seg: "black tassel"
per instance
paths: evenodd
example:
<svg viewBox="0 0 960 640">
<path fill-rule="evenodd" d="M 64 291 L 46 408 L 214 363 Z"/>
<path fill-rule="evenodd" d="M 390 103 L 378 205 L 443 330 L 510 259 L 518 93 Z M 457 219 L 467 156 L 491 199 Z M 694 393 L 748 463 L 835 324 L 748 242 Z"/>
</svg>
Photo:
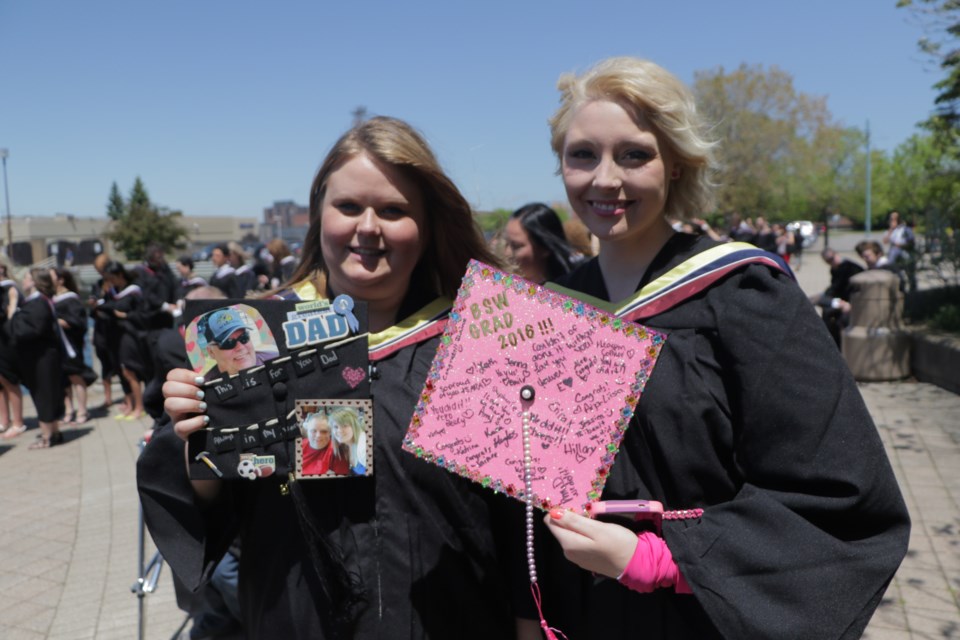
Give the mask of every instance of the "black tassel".
<svg viewBox="0 0 960 640">
<path fill-rule="evenodd" d="M 319 579 L 324 598 L 329 606 L 334 625 L 333 638 L 349 638 L 360 606 L 364 599 L 357 580 L 346 568 L 339 548 L 322 534 L 318 528 L 300 484 L 290 473 L 288 485 L 294 504 L 303 538 L 309 553 L 314 570 Z"/>
</svg>

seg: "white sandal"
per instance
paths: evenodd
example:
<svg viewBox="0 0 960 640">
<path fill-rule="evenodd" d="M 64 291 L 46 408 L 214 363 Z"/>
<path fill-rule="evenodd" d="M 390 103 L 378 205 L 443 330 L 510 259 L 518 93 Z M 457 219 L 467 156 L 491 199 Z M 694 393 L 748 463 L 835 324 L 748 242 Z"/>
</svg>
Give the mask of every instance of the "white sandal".
<svg viewBox="0 0 960 640">
<path fill-rule="evenodd" d="M 24 433 L 27 429 L 26 425 L 18 425 L 14 426 L 11 426 L 7 428 L 2 437 L 5 439 L 11 439 L 16 437 Z"/>
</svg>

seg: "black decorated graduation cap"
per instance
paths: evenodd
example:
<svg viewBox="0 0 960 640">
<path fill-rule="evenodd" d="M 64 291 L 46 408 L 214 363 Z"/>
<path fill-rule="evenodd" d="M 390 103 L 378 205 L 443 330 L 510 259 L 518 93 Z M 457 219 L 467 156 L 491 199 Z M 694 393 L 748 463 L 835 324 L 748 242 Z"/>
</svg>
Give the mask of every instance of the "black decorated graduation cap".
<svg viewBox="0 0 960 640">
<path fill-rule="evenodd" d="M 185 309 L 185 346 L 190 363 L 197 375 L 203 377 L 204 400 L 208 405 L 209 427 L 190 435 L 188 453 L 192 479 L 255 479 L 278 475 L 285 478 L 287 473 L 296 469 L 296 458 L 304 445 L 300 425 L 304 415 L 296 409 L 298 401 L 330 402 L 335 400 L 344 405 L 368 407 L 370 395 L 366 305 L 341 295 L 333 301 L 321 300 L 306 302 L 279 299 L 247 300 L 188 300 Z"/>
</svg>

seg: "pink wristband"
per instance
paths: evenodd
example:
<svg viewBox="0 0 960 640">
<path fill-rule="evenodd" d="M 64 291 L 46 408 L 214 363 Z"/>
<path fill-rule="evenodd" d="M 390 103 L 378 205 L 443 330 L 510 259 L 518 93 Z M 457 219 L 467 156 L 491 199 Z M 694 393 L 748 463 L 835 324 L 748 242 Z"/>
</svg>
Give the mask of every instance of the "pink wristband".
<svg viewBox="0 0 960 640">
<path fill-rule="evenodd" d="M 674 587 L 675 593 L 688 594 L 692 593 L 673 558 L 671 553 L 664 540 L 651 532 L 644 532 L 639 534 L 636 548 L 632 557 L 624 571 L 618 579 L 621 584 L 633 590 L 643 593 L 649 593 L 658 588 Z"/>
</svg>

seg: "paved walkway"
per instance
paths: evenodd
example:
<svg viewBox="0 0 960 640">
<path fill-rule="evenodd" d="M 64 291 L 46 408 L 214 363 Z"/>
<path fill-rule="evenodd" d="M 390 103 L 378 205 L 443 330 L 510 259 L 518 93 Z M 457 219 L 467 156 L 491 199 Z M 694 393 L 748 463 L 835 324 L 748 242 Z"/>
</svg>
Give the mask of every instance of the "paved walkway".
<svg viewBox="0 0 960 640">
<path fill-rule="evenodd" d="M 101 410 L 93 421 L 81 426 L 64 429 L 65 445 L 38 451 L 26 450 L 38 431 L 34 427 L 14 440 L 0 440 L 0 573 L 0 637 L 7 640 L 62 639 L 137 639 L 138 599 L 130 590 L 138 575 L 138 501 L 135 482 L 135 461 L 139 452 L 138 442 L 149 421 L 121 421 Z M 148 623 L 146 638 L 169 639 L 185 617 L 176 607 L 169 571 L 165 566 L 156 592 L 145 597 Z M 102 402 L 102 395 L 91 393 L 91 407 Z M 32 400 L 25 398 L 25 411 L 32 416 Z M 155 551 L 149 543 L 147 559 Z M 119 385 L 115 385 L 114 397 L 119 397 Z"/>
<path fill-rule="evenodd" d="M 35 429 L 11 441 L 0 440 L 0 616 L 0 637 L 6 640 L 65 639 L 137 639 L 138 600 L 130 591 L 138 572 L 138 508 L 134 468 L 140 438 L 149 421 L 123 422 L 101 410 L 88 425 L 65 429 L 66 444 L 43 451 L 27 451 Z M 900 481 L 913 521 L 910 551 L 864 637 L 871 640 L 960 638 L 960 397 L 930 385 L 906 382 L 865 384 L 861 388 Z M 147 638 L 169 639 L 185 618 L 175 604 L 169 569 L 165 567 L 156 592 L 146 597 Z M 824 289 L 826 270 L 815 251 L 809 251 L 797 276 L 807 292 Z M 97 384 L 90 400 L 93 407 L 102 401 Z M 148 543 L 147 558 L 154 552 Z M 33 404 L 26 399 L 28 414 Z"/>
</svg>

